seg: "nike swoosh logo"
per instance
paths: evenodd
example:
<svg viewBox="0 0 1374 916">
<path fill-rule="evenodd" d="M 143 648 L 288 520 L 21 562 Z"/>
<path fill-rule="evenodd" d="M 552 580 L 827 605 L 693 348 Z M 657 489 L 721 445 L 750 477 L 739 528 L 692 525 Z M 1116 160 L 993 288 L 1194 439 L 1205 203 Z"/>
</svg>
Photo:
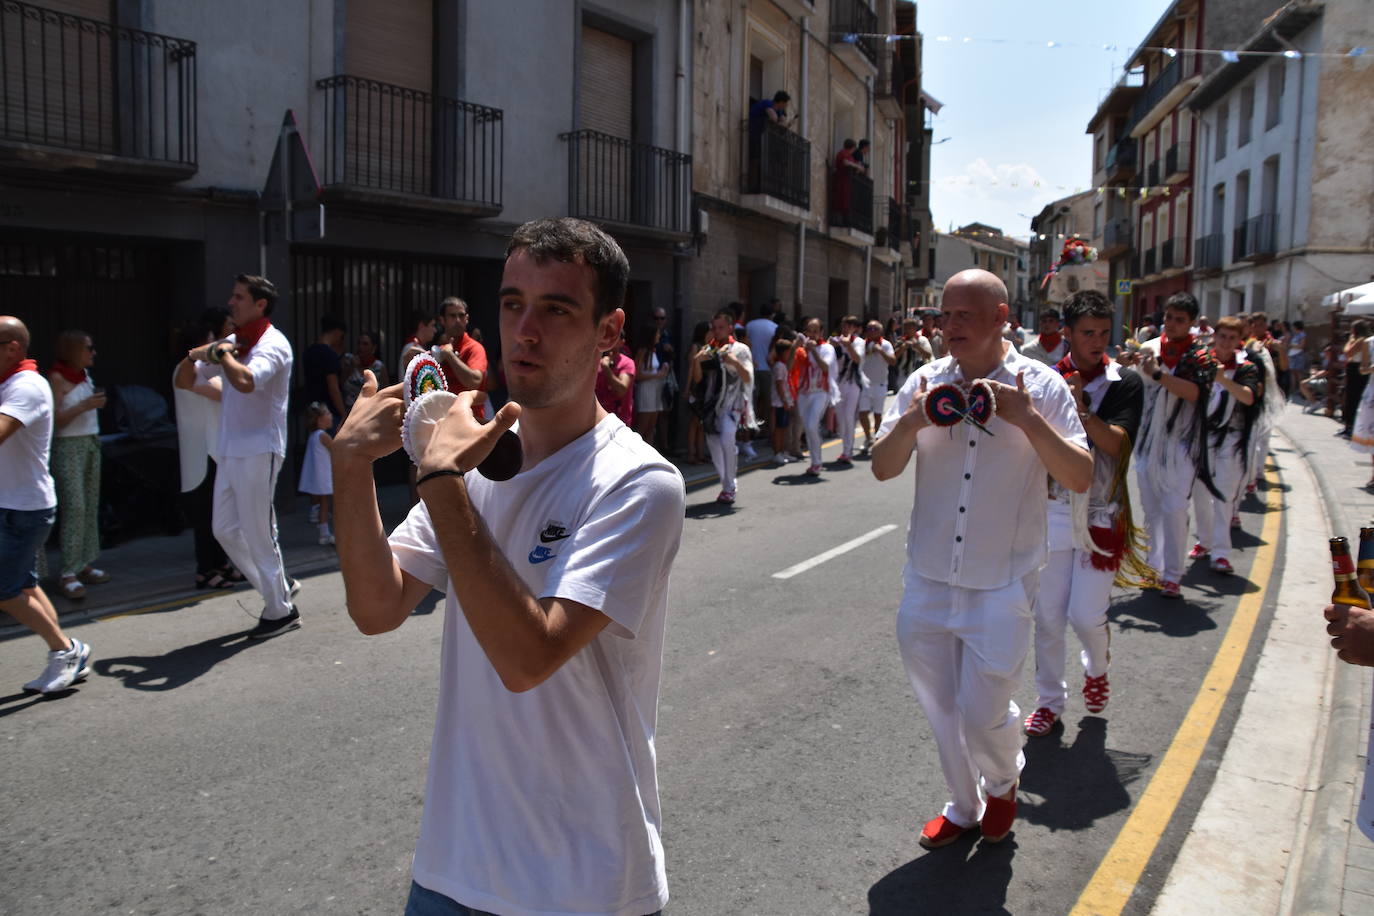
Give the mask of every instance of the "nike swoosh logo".
<svg viewBox="0 0 1374 916">
<path fill-rule="evenodd" d="M 533 548 L 528 557 L 529 562 L 533 564 L 541 563 L 555 558 L 555 554 L 547 548 L 541 546 Z"/>
<path fill-rule="evenodd" d="M 539 537 L 542 543 L 553 543 L 567 538 L 571 535 L 565 533 L 563 534 L 555 534 L 541 533 Z"/>
</svg>

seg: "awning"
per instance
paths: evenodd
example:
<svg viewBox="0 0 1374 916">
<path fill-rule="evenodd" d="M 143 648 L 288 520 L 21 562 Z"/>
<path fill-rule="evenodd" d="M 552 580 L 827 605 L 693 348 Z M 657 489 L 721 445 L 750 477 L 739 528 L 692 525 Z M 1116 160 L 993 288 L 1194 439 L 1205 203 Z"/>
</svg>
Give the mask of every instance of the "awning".
<svg viewBox="0 0 1374 916">
<path fill-rule="evenodd" d="M 919 97 L 922 104 L 925 107 L 933 114 L 938 114 L 944 104 L 937 100 L 926 91 L 922 90 Z"/>
<path fill-rule="evenodd" d="M 1323 306 L 1333 307 L 1339 304 L 1343 305 L 1347 314 L 1374 314 L 1374 281 L 1330 294 L 1322 299 Z"/>
</svg>

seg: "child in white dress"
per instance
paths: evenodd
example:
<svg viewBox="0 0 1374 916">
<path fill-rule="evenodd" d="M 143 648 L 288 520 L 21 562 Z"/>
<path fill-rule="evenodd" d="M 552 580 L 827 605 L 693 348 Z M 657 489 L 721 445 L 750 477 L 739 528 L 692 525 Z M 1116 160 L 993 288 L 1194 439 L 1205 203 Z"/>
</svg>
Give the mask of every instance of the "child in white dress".
<svg viewBox="0 0 1374 916">
<path fill-rule="evenodd" d="M 298 487 L 299 491 L 312 496 L 313 507 L 317 512 L 319 545 L 334 545 L 334 538 L 330 526 L 332 499 L 332 467 L 330 457 L 331 437 L 327 431 L 333 424 L 332 414 L 322 402 L 311 402 L 305 411 L 308 426 L 311 430 L 307 445 Z"/>
</svg>

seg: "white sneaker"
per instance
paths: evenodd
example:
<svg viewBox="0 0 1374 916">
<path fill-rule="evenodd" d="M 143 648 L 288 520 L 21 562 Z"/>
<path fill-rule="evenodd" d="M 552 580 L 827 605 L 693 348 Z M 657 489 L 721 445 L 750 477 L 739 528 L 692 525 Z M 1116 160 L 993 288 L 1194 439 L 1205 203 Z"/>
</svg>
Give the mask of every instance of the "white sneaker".
<svg viewBox="0 0 1374 916">
<path fill-rule="evenodd" d="M 319 536 L 318 543 L 322 546 L 331 546 L 335 544 L 335 539 L 332 533 L 324 533 Z"/>
<path fill-rule="evenodd" d="M 37 678 L 25 684 L 24 689 L 28 691 L 36 691 L 45 694 L 59 692 L 66 689 L 79 679 L 88 675 L 90 670 L 87 664 L 90 654 L 90 647 L 82 641 L 73 638 L 71 648 L 64 650 L 56 650 L 48 652 L 47 664 L 43 673 Z"/>
</svg>

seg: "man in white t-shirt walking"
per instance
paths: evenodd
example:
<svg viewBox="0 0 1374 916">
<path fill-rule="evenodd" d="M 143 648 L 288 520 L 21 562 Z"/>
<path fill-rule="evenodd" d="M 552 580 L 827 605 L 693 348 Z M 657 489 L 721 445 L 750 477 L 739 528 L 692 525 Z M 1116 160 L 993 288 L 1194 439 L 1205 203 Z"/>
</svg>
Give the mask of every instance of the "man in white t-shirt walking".
<svg viewBox="0 0 1374 916">
<path fill-rule="evenodd" d="M 1008 313 L 1006 287 L 994 274 L 973 268 L 956 274 L 945 286 L 942 302 L 948 356 L 923 366 L 908 380 L 889 407 L 872 454 L 872 472 L 881 481 L 898 476 L 916 453 L 916 496 L 909 529 L 903 595 L 897 622 L 899 647 L 913 689 L 930 722 L 951 797 L 941 814 L 926 823 L 919 841 L 926 848 L 944 847 L 978 826 L 987 842 L 1000 842 L 1012 829 L 1016 812 L 1015 791 L 1024 762 L 1019 708 L 1012 700 L 1029 647 L 1038 574 L 1047 561 L 1047 474 L 1067 490 L 1084 493 L 1092 483 L 1093 463 L 1069 386 L 1055 369 L 1021 355 L 1000 333 Z M 932 423 L 925 406 L 929 393 L 948 406 L 978 393 L 968 389 L 981 380 L 992 388 L 996 406 L 985 431 L 963 421 L 944 429 Z"/>
<path fill-rule="evenodd" d="M 57 497 L 48 466 L 53 427 L 53 392 L 27 354 L 30 338 L 26 326 L 14 316 L 0 316 L 0 609 L 39 635 L 50 648 L 43 673 L 23 686 L 25 690 L 52 693 L 61 692 L 89 673 L 89 645 L 66 636 L 60 627 L 54 607 L 38 583 L 37 557 L 55 521 Z"/>
<path fill-rule="evenodd" d="M 865 455 L 871 450 L 877 425 L 881 423 L 887 391 L 887 377 L 889 367 L 897 363 L 893 344 L 884 338 L 881 322 L 870 320 L 865 326 L 861 367 L 866 384 L 859 397 L 859 419 L 866 438 L 862 450 Z"/>
<path fill-rule="evenodd" d="M 382 633 L 401 626 L 431 587 L 446 591 L 439 705 L 407 914 L 488 912 L 534 914 L 572 913 L 641 916 L 659 911 L 668 899 L 660 826 L 655 737 L 669 574 L 681 537 L 686 496 L 678 470 L 595 400 L 599 356 L 619 341 L 629 266 L 616 241 L 585 220 L 551 219 L 521 225 L 508 247 L 499 298 L 502 359 L 512 399 L 484 426 L 470 415 L 470 392 L 464 392 L 436 429 L 418 466 L 420 502 L 388 539 L 379 516 L 371 464 L 399 446 L 403 409 L 398 385 L 378 392 L 371 376 L 333 445 L 338 545 L 350 616 L 364 634 Z M 519 474 L 498 484 L 473 471 L 517 418 L 524 459 Z"/>
<path fill-rule="evenodd" d="M 187 388 L 194 381 L 196 361 L 219 364 L 223 371 L 219 444 L 220 462 L 213 499 L 213 531 L 234 566 L 241 571 L 265 601 L 259 623 L 247 634 L 252 639 L 266 639 L 300 628 L 300 616 L 292 600 L 300 585 L 287 579 L 278 540 L 273 496 L 286 451 L 287 406 L 293 357 L 289 341 L 268 319 L 278 294 L 267 278 L 242 274 L 236 277 L 228 304 L 237 331 L 224 341 L 216 341 L 191 350 L 177 368 L 176 385 Z"/>
</svg>

